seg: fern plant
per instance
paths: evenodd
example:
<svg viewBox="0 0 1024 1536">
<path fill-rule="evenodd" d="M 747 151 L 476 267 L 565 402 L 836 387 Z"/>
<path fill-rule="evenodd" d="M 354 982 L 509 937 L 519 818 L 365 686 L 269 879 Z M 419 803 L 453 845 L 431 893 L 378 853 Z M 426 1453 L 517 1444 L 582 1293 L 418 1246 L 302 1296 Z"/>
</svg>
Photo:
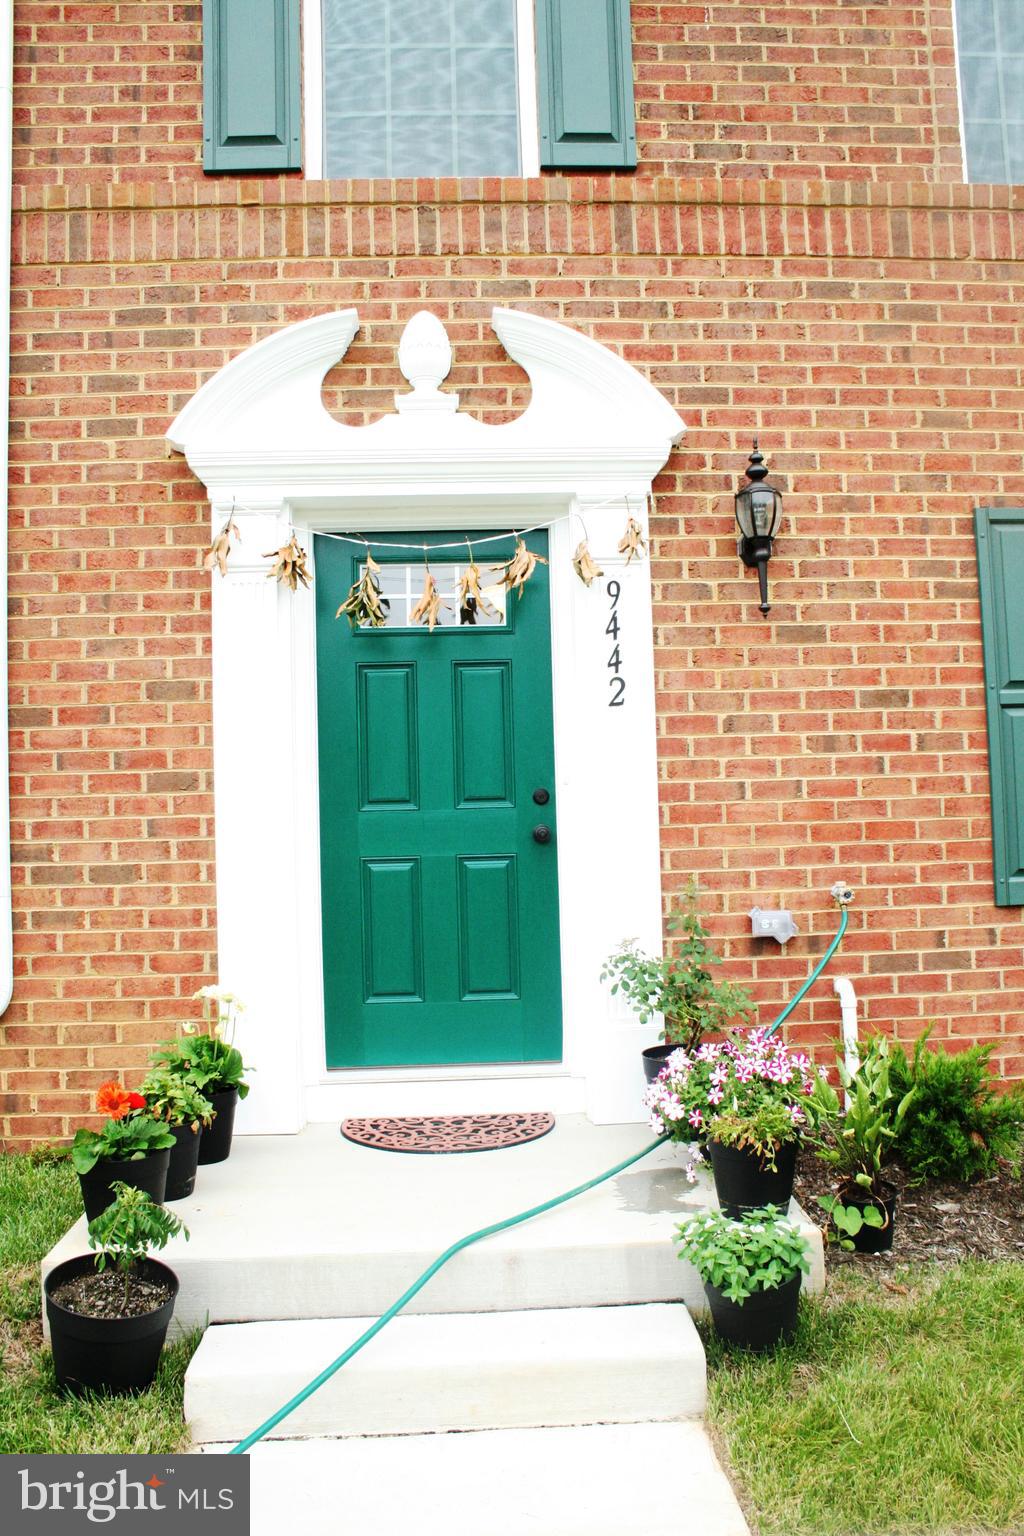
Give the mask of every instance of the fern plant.
<svg viewBox="0 0 1024 1536">
<path fill-rule="evenodd" d="M 1000 1091 L 990 1066 L 993 1045 L 975 1044 L 954 1053 L 940 1046 L 929 1046 L 930 1025 L 916 1041 L 911 1055 L 897 1046 L 890 1055 L 890 1081 L 897 1095 L 914 1089 L 914 1098 L 898 1131 L 894 1150 L 916 1179 L 949 1178 L 964 1182 L 995 1173 L 1002 1159 L 1018 1177 L 1024 1164 L 1024 1090 Z"/>
</svg>

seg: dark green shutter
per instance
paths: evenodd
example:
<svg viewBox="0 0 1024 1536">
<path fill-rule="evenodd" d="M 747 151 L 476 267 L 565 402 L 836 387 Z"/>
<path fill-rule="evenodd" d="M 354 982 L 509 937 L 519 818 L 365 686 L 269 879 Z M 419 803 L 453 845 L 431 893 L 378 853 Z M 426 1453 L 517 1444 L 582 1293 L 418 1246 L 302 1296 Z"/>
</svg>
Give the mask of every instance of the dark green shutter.
<svg viewBox="0 0 1024 1536">
<path fill-rule="evenodd" d="M 992 810 L 995 898 L 998 906 L 1024 905 L 1024 509 L 978 509 L 975 519 L 980 588 Z"/>
<path fill-rule="evenodd" d="M 301 169 L 301 95 L 299 45 L 299 0 L 203 0 L 204 169 L 209 172 L 272 172 Z"/>
<path fill-rule="evenodd" d="M 536 0 L 538 80 L 540 128 L 540 161 L 542 168 L 632 168 L 637 166 L 629 0 Z"/>
</svg>

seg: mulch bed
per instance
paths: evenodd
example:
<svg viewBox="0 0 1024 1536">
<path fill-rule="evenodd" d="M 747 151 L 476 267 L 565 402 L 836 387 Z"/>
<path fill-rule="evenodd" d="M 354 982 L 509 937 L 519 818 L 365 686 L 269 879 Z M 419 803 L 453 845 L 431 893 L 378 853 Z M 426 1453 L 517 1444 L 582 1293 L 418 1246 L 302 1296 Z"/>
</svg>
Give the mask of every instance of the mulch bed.
<svg viewBox="0 0 1024 1536">
<path fill-rule="evenodd" d="M 849 1262 L 886 1264 L 922 1261 L 952 1264 L 971 1257 L 986 1260 L 1024 1260 L 1024 1181 L 1003 1170 L 996 1176 L 967 1184 L 935 1180 L 915 1185 L 907 1172 L 896 1163 L 885 1170 L 886 1179 L 897 1186 L 899 1195 L 892 1252 L 873 1256 L 844 1253 L 835 1243 L 826 1246 L 828 1264 Z M 803 1152 L 798 1161 L 794 1195 L 814 1221 L 826 1219 L 813 1196 L 834 1192 L 834 1177 L 830 1169 L 811 1154 Z"/>
<path fill-rule="evenodd" d="M 102 1318 L 122 1318 L 143 1316 L 157 1310 L 173 1295 L 172 1287 L 163 1282 L 152 1282 L 139 1277 L 132 1278 L 126 1307 L 124 1278 L 115 1270 L 109 1270 L 80 1276 L 57 1286 L 51 1294 L 53 1300 L 68 1311 L 83 1316 Z"/>
</svg>

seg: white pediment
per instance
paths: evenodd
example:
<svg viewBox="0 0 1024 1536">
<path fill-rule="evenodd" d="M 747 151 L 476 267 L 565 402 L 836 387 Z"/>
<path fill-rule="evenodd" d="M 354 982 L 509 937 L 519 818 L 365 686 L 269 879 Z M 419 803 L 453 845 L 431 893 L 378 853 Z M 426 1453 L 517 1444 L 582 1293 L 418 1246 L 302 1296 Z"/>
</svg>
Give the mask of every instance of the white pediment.
<svg viewBox="0 0 1024 1536">
<path fill-rule="evenodd" d="M 491 325 L 511 358 L 520 364 L 530 379 L 531 399 L 520 416 L 505 424 L 486 424 L 458 407 L 458 397 L 442 387 L 451 365 L 451 347 L 440 320 L 425 310 L 411 318 L 398 348 L 398 362 L 411 389 L 396 394 L 396 409 L 368 425 L 348 426 L 334 419 L 321 400 L 325 375 L 343 358 L 359 326 L 356 309 L 329 312 L 289 326 L 245 350 L 208 380 L 179 414 L 167 436 L 209 488 L 254 482 L 331 483 L 358 473 L 360 478 L 429 476 L 443 482 L 499 465 L 514 480 L 545 464 L 562 464 L 573 481 L 585 470 L 653 478 L 684 431 L 684 423 L 646 378 L 606 347 L 564 325 L 525 312 L 495 308 Z"/>
</svg>

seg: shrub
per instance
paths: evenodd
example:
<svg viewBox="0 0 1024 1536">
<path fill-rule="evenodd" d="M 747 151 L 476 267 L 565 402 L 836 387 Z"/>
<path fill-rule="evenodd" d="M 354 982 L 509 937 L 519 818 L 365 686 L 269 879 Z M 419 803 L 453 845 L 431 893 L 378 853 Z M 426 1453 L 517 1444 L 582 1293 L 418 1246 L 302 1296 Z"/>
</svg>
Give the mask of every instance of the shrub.
<svg viewBox="0 0 1024 1536">
<path fill-rule="evenodd" d="M 890 1079 L 897 1094 L 914 1089 L 916 1094 L 897 1136 L 894 1148 L 905 1165 L 917 1178 L 951 1178 L 964 1182 L 996 1172 L 1000 1158 L 1007 1162 L 1017 1177 L 1024 1162 L 1024 1091 L 999 1092 L 988 1062 L 994 1046 L 977 1044 L 956 1052 L 927 1044 L 931 1026 L 919 1037 L 910 1056 L 899 1046 L 891 1054 Z"/>
</svg>

